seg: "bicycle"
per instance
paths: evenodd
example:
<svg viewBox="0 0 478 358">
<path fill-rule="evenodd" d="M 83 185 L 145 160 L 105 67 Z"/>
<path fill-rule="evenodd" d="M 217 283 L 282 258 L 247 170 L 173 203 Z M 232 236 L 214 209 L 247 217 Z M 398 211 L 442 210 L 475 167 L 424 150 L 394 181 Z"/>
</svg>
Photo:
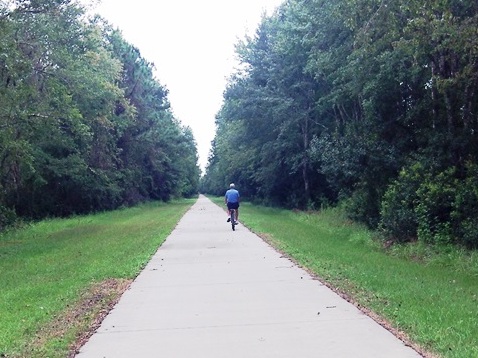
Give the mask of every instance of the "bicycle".
<svg viewBox="0 0 478 358">
<path fill-rule="evenodd" d="M 237 223 L 235 219 L 235 215 L 236 211 L 235 209 L 231 209 L 230 212 L 230 220 L 233 232 L 234 230 L 235 232 L 235 227 L 237 224 Z"/>
</svg>

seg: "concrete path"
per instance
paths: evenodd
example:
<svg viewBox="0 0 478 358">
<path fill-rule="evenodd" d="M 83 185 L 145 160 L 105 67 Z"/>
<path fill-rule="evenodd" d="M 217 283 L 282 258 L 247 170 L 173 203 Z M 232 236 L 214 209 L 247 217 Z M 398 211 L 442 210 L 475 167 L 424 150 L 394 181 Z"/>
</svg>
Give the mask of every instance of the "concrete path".
<svg viewBox="0 0 478 358">
<path fill-rule="evenodd" d="M 218 358 L 341 357 L 365 358 L 420 357 L 418 353 L 405 345 L 385 329 L 278 253 L 240 224 L 234 233 L 227 222 L 224 210 L 202 196 L 186 214 L 175 229 L 104 321 L 100 328 L 81 349 L 78 358 L 165 357 L 169 358 L 196 357 Z"/>
</svg>

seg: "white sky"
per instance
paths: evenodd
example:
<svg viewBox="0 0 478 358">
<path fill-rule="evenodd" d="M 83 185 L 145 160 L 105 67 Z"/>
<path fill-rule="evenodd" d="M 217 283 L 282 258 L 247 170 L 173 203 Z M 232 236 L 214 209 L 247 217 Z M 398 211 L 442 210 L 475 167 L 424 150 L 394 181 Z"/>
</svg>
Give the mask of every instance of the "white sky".
<svg viewBox="0 0 478 358">
<path fill-rule="evenodd" d="M 100 4 L 94 8 L 94 12 L 98 13 L 122 31 L 124 38 L 139 49 L 143 58 L 155 64 L 157 78 L 169 91 L 169 97 L 174 115 L 185 125 L 191 127 L 198 146 L 199 166 L 204 170 L 212 141 L 215 133 L 215 116 L 220 109 L 227 79 L 236 65 L 234 47 L 238 38 L 243 38 L 246 33 L 253 34 L 265 10 L 269 15 L 283 0 L 104 0 L 100 0 Z"/>
</svg>

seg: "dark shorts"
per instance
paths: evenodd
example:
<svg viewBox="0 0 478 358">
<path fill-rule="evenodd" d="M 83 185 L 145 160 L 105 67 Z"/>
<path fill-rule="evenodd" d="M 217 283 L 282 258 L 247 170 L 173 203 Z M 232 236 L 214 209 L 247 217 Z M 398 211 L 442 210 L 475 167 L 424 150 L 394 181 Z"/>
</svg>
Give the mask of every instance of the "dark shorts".
<svg viewBox="0 0 478 358">
<path fill-rule="evenodd" d="M 239 202 L 232 203 L 229 202 L 228 201 L 227 206 L 229 210 L 234 209 L 238 209 L 239 207 Z"/>
</svg>

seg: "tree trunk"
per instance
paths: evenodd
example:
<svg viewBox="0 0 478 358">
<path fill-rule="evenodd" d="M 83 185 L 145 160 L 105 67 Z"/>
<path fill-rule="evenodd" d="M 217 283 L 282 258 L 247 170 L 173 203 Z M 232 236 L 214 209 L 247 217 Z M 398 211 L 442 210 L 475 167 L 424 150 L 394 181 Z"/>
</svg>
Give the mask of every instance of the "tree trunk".
<svg viewBox="0 0 478 358">
<path fill-rule="evenodd" d="M 304 208 L 307 208 L 310 200 L 310 187 L 308 174 L 309 160 L 309 156 L 308 152 L 309 146 L 309 117 L 310 116 L 306 115 L 302 128 L 303 133 L 303 154 L 302 169 L 302 173 L 304 189 Z"/>
</svg>

